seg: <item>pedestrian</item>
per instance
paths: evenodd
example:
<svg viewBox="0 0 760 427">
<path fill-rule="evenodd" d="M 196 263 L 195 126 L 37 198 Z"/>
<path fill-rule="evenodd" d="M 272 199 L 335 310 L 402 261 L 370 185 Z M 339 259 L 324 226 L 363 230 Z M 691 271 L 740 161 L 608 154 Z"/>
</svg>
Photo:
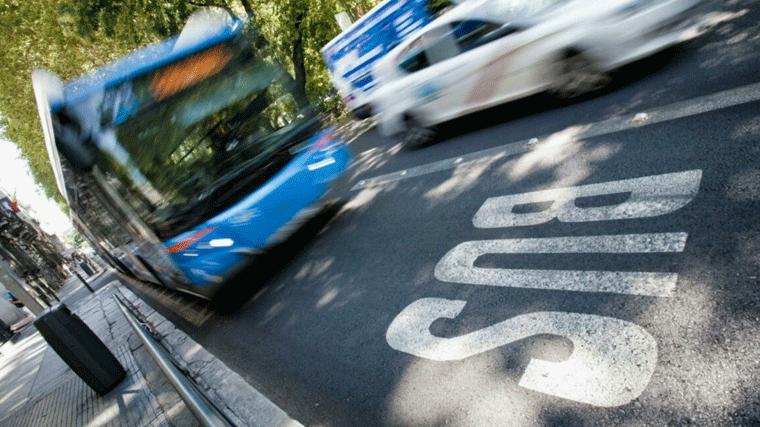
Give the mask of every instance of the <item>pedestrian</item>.
<svg viewBox="0 0 760 427">
<path fill-rule="evenodd" d="M 33 313 L 19 300 L 10 292 L 6 292 L 6 299 L 13 305 L 18 308 L 22 309 L 22 310 L 25 314 L 25 316 L 33 316 Z"/>
<path fill-rule="evenodd" d="M 24 304 L 19 300 L 10 292 L 6 292 L 6 298 L 10 303 L 16 307 L 20 308 L 24 308 Z"/>
</svg>

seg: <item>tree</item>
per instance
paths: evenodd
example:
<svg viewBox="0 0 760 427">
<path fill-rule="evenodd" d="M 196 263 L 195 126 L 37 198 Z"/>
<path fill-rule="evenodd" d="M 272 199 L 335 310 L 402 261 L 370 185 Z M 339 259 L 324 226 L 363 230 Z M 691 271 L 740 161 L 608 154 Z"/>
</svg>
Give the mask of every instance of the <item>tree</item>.
<svg viewBox="0 0 760 427">
<path fill-rule="evenodd" d="M 45 147 L 31 83 L 31 71 L 35 68 L 45 68 L 57 73 L 64 79 L 76 76 L 129 51 L 132 47 L 129 39 L 105 38 L 99 33 L 94 33 L 89 41 L 74 32 L 59 12 L 64 2 L 52 2 L 48 0 L 6 0 L 0 7 L 0 51 L 5 59 L 0 62 L 0 120 L 6 137 L 17 145 L 28 164 L 32 175 L 44 190 L 47 196 L 62 201 L 57 189 Z"/>
<path fill-rule="evenodd" d="M 98 35 L 128 40 L 134 48 L 142 46 L 158 38 L 163 38 L 178 34 L 189 16 L 200 7 L 213 6 L 229 8 L 225 0 L 210 0 L 203 2 L 181 0 L 169 2 L 158 0 L 63 0 L 59 7 L 59 21 L 78 35 L 91 40 Z"/>
<path fill-rule="evenodd" d="M 319 105 L 321 100 L 333 91 L 328 72 L 321 53 L 322 47 L 341 32 L 334 15 L 346 9 L 342 0 L 284 0 L 273 2 L 262 0 L 250 0 L 252 7 L 256 12 L 256 21 L 275 54 L 291 75 L 296 99 L 300 106 L 309 102 Z M 378 4 L 381 0 L 347 0 L 348 6 L 368 10 Z M 328 104 L 322 108 L 330 108 L 335 106 Z"/>
<path fill-rule="evenodd" d="M 73 230 L 65 236 L 64 235 L 64 240 L 68 246 L 76 250 L 87 248 L 86 247 L 88 244 L 83 236 L 77 230 Z"/>
</svg>

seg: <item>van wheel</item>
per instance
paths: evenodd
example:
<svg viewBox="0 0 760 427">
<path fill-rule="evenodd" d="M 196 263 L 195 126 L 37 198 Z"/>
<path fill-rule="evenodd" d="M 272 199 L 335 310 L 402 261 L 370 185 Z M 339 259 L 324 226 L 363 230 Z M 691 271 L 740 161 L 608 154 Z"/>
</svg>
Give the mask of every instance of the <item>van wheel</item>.
<svg viewBox="0 0 760 427">
<path fill-rule="evenodd" d="M 557 84 L 553 92 L 560 98 L 568 99 L 577 97 L 581 95 L 599 90 L 607 86 L 611 81 L 609 74 L 598 67 L 593 61 L 583 54 L 577 53 L 568 56 L 560 62 L 559 73 Z"/>
<path fill-rule="evenodd" d="M 412 117 L 407 117 L 405 121 L 405 126 L 406 128 L 403 135 L 403 142 L 406 147 L 419 147 L 433 140 L 437 134 L 436 130 L 432 128 L 426 127 L 424 125 L 420 124 L 418 120 Z"/>
</svg>

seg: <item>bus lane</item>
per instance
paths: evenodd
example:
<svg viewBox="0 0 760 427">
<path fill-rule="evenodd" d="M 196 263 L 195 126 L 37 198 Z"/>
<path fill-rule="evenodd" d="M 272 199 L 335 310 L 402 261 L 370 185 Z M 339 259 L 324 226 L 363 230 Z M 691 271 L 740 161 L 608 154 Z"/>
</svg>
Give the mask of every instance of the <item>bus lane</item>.
<svg viewBox="0 0 760 427">
<path fill-rule="evenodd" d="M 760 339 L 755 336 L 760 323 L 760 299 L 757 294 L 760 193 L 757 101 L 647 125 L 583 137 L 574 129 L 554 133 L 518 150 L 507 144 L 488 153 L 394 172 L 393 179 L 362 173 L 343 208 L 326 225 L 289 242 L 261 264 L 239 274 L 239 286 L 251 287 L 252 297 L 232 313 L 211 310 L 195 325 L 174 316 L 177 325 L 253 384 L 264 384 L 269 398 L 305 425 L 437 426 L 444 421 L 452 426 L 639 425 L 731 425 L 730 419 L 759 420 L 751 411 L 760 395 Z M 440 143 L 466 145 L 476 134 Z M 426 147 L 434 156 L 440 147 Z"/>
<path fill-rule="evenodd" d="M 567 360 L 556 364 L 532 358 L 518 384 L 524 388 L 600 407 L 612 407 L 628 404 L 643 392 L 656 366 L 657 342 L 646 330 L 635 324 L 612 318 L 585 314 L 560 312 L 537 312 L 521 315 L 467 335 L 453 338 L 434 337 L 428 329 L 439 318 L 456 318 L 467 301 L 428 298 L 416 301 L 403 310 L 390 326 L 385 337 L 394 349 L 436 361 L 459 360 L 536 335 L 547 334 L 562 336 L 572 341 L 574 350 Z M 646 233 L 640 234 L 473 241 L 460 244 L 447 253 L 435 267 L 435 278 L 444 282 L 506 287 L 517 287 L 563 291 L 596 292 L 667 297 L 671 295 L 677 281 L 677 273 L 622 272 L 614 271 L 501 269 L 475 267 L 476 258 L 489 253 L 507 254 L 580 253 L 591 255 L 597 253 L 636 253 L 683 252 L 688 233 Z M 689 203 L 696 196 L 702 174 L 700 169 L 685 172 L 492 198 L 488 199 L 475 215 L 473 223 L 478 228 L 499 228 L 536 225 L 556 219 L 562 222 L 586 222 L 646 218 L 670 213 Z M 627 200 L 614 206 L 577 207 L 575 199 L 602 195 L 627 194 Z M 541 203 L 548 205 L 546 209 L 528 213 L 514 213 L 517 206 Z"/>
<path fill-rule="evenodd" d="M 570 408 L 590 425 L 637 425 L 635 419 L 644 415 L 647 423 L 688 422 L 722 425 L 731 417 L 753 418 L 742 405 L 750 405 L 757 393 L 752 365 L 758 356 L 749 325 L 756 316 L 757 295 L 748 289 L 757 281 L 757 262 L 749 250 L 756 247 L 759 188 L 752 177 L 758 177 L 758 127 L 752 104 L 625 133 L 565 141 L 569 145 L 585 145 L 583 150 L 569 150 L 524 175 L 543 176 L 542 184 L 525 186 L 520 179 L 496 183 L 488 181 L 495 176 L 514 178 L 522 159 L 541 149 L 540 144 L 493 163 L 472 161 L 469 173 L 455 167 L 452 176 L 479 176 L 458 190 L 483 189 L 479 206 L 470 210 L 470 237 L 452 243 L 436 263 L 429 296 L 420 296 L 403 307 L 385 331 L 389 347 L 420 360 L 419 365 L 446 364 L 454 372 L 488 354 L 489 360 L 522 360 L 503 380 L 529 392 L 525 398 L 543 409 L 526 409 L 523 414 L 499 419 L 507 425 L 529 425 L 524 413 L 547 414 L 549 407 Z M 608 155 L 598 157 L 579 180 L 557 172 L 577 172 L 603 142 L 627 141 Z M 543 352 L 529 349 L 548 337 L 561 337 L 566 350 Z M 488 311 L 500 308 L 493 300 L 498 289 L 509 309 L 489 317 Z M 513 394 L 501 401 L 505 406 L 520 404 Z M 399 411 L 413 412 L 409 406 L 399 404 Z M 420 180 L 425 173 L 408 170 Z M 458 284 L 462 290 L 458 295 L 450 290 Z M 603 410 L 588 416 L 591 406 Z M 473 425 L 474 416 L 461 425 Z"/>
</svg>

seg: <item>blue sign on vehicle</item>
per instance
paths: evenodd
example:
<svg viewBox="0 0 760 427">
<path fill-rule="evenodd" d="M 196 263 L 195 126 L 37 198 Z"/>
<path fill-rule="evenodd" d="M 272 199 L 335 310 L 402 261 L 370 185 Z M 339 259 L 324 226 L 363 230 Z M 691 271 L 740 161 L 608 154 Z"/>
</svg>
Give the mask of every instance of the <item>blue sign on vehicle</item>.
<svg viewBox="0 0 760 427">
<path fill-rule="evenodd" d="M 386 0 L 373 9 L 324 47 L 322 51 L 325 62 L 333 78 L 350 83 L 352 90 L 358 89 L 366 93 L 372 90 L 374 83 L 371 73 L 373 64 L 386 54 L 412 33 L 430 22 L 431 18 L 426 6 L 426 0 Z"/>
</svg>

